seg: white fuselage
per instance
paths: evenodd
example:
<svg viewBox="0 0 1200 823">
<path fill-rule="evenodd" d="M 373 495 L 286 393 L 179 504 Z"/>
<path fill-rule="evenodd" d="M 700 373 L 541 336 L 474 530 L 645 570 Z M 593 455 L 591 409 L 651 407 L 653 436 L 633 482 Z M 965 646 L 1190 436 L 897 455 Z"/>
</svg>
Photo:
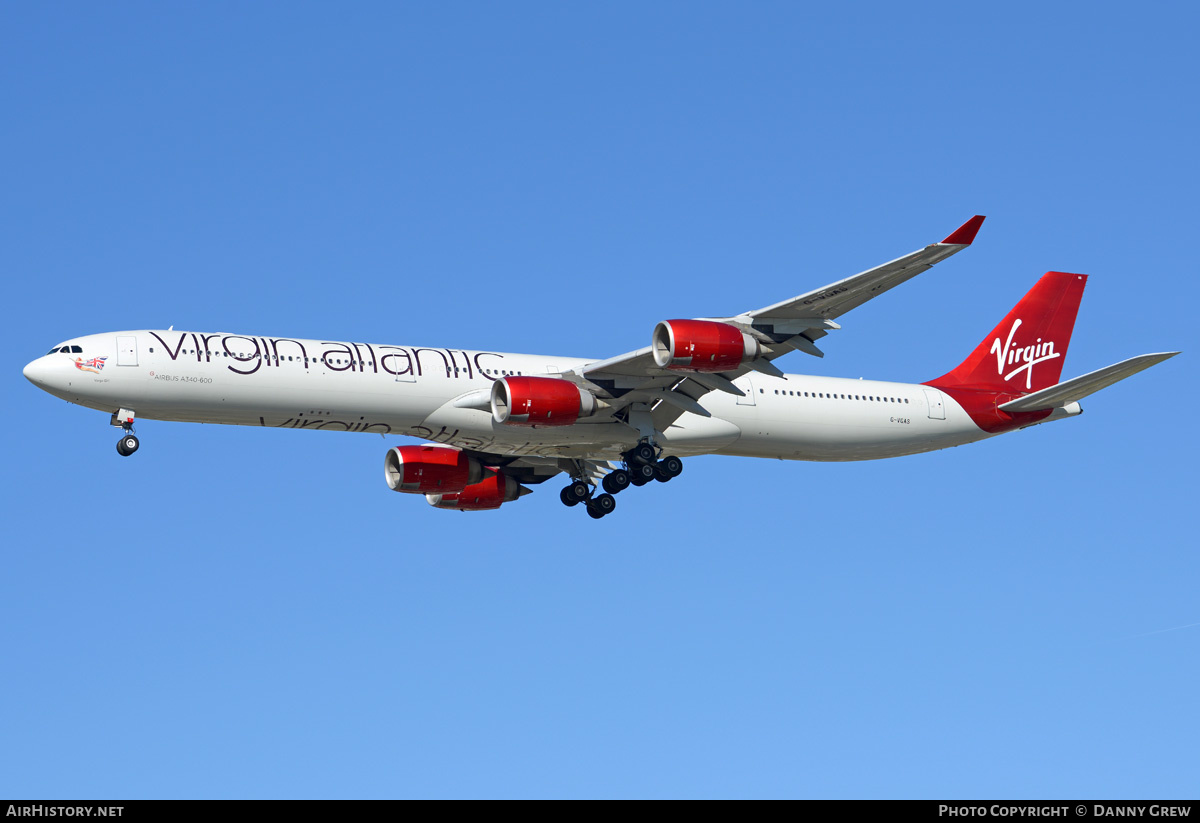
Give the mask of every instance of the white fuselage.
<svg viewBox="0 0 1200 823">
<path fill-rule="evenodd" d="M 547 376 L 565 372 L 595 361 L 579 358 L 171 331 L 130 331 L 86 336 L 68 341 L 82 351 L 49 354 L 26 366 L 25 375 L 41 388 L 69 402 L 109 412 L 127 408 L 143 419 L 406 435 L 473 450 L 515 455 L 574 456 L 620 453 L 638 441 L 638 431 L 603 414 L 567 426 L 529 428 L 496 423 L 490 410 L 460 407 L 463 396 L 488 390 L 494 381 L 508 375 Z M 801 460 L 836 461 L 876 459 L 934 450 L 990 438 L 949 395 L 926 385 L 795 375 L 779 378 L 756 373 L 735 380 L 744 397 L 713 391 L 699 400 L 711 417 L 685 412 L 660 435 L 662 447 L 682 456 L 708 453 Z M 1047 420 L 1070 415 L 1060 410 Z"/>
</svg>

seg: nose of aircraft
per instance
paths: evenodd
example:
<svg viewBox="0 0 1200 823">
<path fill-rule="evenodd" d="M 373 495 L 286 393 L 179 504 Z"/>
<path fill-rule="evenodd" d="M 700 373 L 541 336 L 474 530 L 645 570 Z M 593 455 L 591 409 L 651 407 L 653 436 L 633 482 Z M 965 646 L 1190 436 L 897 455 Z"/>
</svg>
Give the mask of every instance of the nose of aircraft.
<svg viewBox="0 0 1200 823">
<path fill-rule="evenodd" d="M 45 388 L 49 385 L 52 369 L 47 357 L 41 357 L 31 362 L 23 368 L 23 375 L 32 383 L 40 388 Z"/>
</svg>

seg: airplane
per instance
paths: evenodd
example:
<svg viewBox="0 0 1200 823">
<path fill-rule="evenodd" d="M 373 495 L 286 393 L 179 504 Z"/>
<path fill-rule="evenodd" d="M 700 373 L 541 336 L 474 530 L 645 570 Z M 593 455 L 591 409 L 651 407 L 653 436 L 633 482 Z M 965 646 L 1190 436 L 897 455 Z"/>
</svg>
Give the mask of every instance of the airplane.
<svg viewBox="0 0 1200 823">
<path fill-rule="evenodd" d="M 684 457 L 709 454 L 811 461 L 874 460 L 937 450 L 1080 414 L 1082 398 L 1180 353 L 1144 354 L 1059 383 L 1087 275 L 1048 271 L 958 366 L 932 381 L 910 384 L 782 373 L 773 361 L 792 351 L 823 358 L 817 342 L 839 328 L 838 318 L 971 245 L 985 218 L 977 214 L 942 240 L 880 266 L 764 308 L 725 317 L 662 320 L 653 328 L 650 346 L 603 360 L 581 358 L 167 330 L 122 331 L 82 336 L 61 343 L 23 368 L 26 379 L 56 397 L 110 414 L 110 424 L 124 429 L 116 451 L 126 457 L 139 450 L 135 419 L 376 433 L 420 438 L 426 443 L 393 447 L 385 454 L 385 481 L 396 492 L 422 494 L 436 508 L 464 511 L 494 510 L 562 473 L 568 478 L 559 499 L 598 520 L 614 511 L 618 492 L 680 476 Z"/>
</svg>

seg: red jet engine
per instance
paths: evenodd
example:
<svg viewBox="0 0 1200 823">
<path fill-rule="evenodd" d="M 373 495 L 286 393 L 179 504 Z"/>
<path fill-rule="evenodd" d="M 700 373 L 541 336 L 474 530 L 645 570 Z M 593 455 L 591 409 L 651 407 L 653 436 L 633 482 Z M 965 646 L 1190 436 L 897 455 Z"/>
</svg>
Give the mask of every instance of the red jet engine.
<svg viewBox="0 0 1200 823">
<path fill-rule="evenodd" d="M 734 369 L 743 363 L 757 359 L 762 351 L 757 341 L 734 326 L 715 321 L 677 319 L 657 323 L 652 336 L 652 351 L 655 362 L 660 368 L 700 372 L 721 372 Z"/>
<path fill-rule="evenodd" d="M 482 464 L 459 450 L 450 447 L 417 445 L 391 448 L 385 456 L 385 478 L 389 487 L 394 491 L 412 493 L 457 493 L 483 480 L 486 472 Z"/>
<path fill-rule="evenodd" d="M 595 396 L 568 380 L 550 377 L 508 376 L 492 383 L 491 404 L 494 420 L 498 423 L 516 426 L 538 427 L 568 426 L 575 423 L 578 419 L 592 415 L 598 409 Z"/>
<path fill-rule="evenodd" d="M 427 494 L 426 499 L 432 506 L 442 509 L 453 509 L 461 511 L 479 511 L 499 508 L 503 503 L 515 500 L 520 496 L 523 490 L 519 483 L 507 475 L 494 474 L 481 482 L 470 485 L 460 492 L 452 493 Z"/>
</svg>

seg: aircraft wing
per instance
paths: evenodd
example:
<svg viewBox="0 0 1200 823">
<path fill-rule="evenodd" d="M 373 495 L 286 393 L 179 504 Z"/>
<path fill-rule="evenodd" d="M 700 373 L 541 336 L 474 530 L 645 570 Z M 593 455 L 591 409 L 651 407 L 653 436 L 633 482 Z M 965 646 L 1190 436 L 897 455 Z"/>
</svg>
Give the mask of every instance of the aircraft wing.
<svg viewBox="0 0 1200 823">
<path fill-rule="evenodd" d="M 815 290 L 763 308 L 728 317 L 696 319 L 730 325 L 754 339 L 759 347 L 759 357 L 718 373 L 664 369 L 656 363 L 653 347 L 647 347 L 588 365 L 561 376 L 584 385 L 618 409 L 635 402 L 655 403 L 655 421 L 668 424 L 685 411 L 708 416 L 698 399 L 712 390 L 743 396 L 745 392 L 733 382 L 753 370 L 780 377 L 782 373 L 770 361 L 796 349 L 823 358 L 814 342 L 840 326 L 833 320 L 919 274 L 970 245 L 985 218 L 977 214 L 944 239 L 889 262 Z"/>
<path fill-rule="evenodd" d="M 749 312 L 742 316 L 751 318 L 756 326 L 761 325 L 802 329 L 806 332 L 838 327 L 834 325 L 822 325 L 818 322 L 838 317 L 919 274 L 970 245 L 986 217 L 978 215 L 973 217 L 942 241 L 866 271 L 771 306 Z M 811 321 L 816 325 L 806 329 L 803 321 Z"/>
</svg>

